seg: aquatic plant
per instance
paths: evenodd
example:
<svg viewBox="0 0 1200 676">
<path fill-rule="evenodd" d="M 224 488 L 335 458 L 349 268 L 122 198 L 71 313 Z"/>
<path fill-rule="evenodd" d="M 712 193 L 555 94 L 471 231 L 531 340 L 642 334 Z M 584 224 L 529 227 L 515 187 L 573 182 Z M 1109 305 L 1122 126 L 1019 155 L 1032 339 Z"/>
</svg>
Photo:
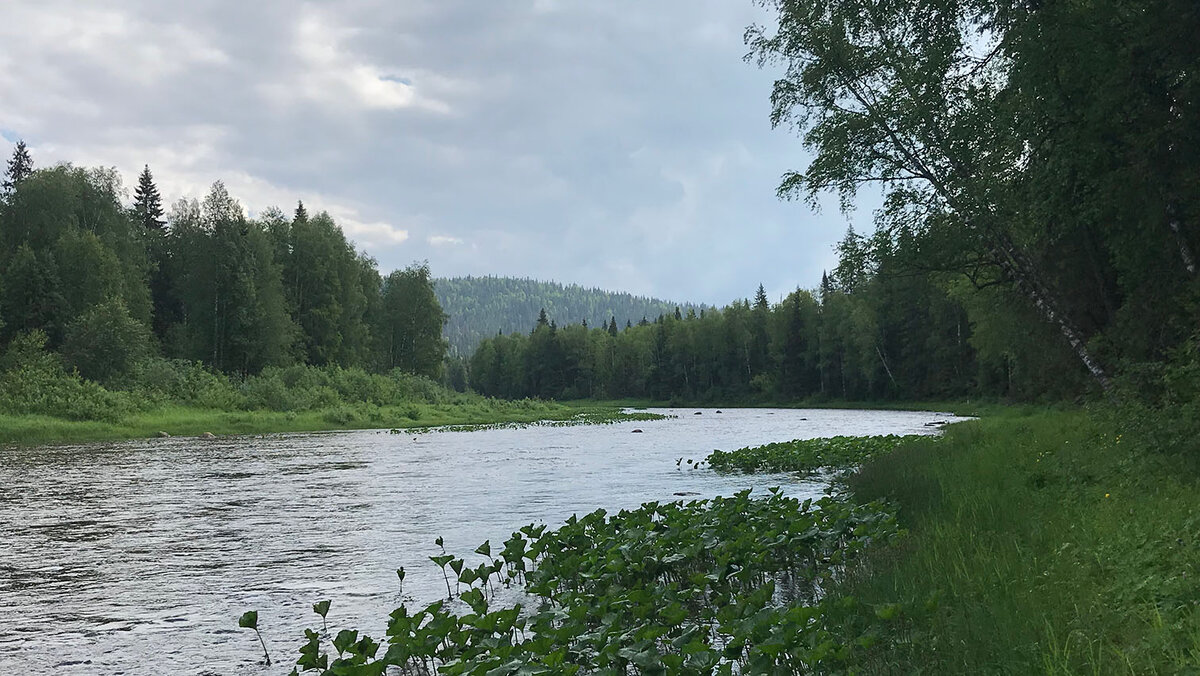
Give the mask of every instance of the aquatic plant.
<svg viewBox="0 0 1200 676">
<path fill-rule="evenodd" d="M 248 628 L 254 631 L 259 640 L 264 652 L 264 657 L 266 665 L 271 666 L 271 660 L 264 641 L 261 634 L 258 629 L 258 616 L 257 611 L 247 611 L 241 615 L 238 621 L 239 628 Z"/>
<path fill-rule="evenodd" d="M 327 615 L 331 604 L 331 600 L 324 600 L 313 604 L 313 611 L 322 618 L 323 628 L 326 633 L 328 632 L 326 621 Z"/>
<path fill-rule="evenodd" d="M 729 452 L 714 450 L 706 460 L 712 469 L 727 471 L 758 472 L 794 472 L 807 474 L 829 468 L 844 469 L 856 466 L 869 459 L 892 451 L 901 444 L 918 436 L 887 435 L 883 436 L 857 437 L 841 436 L 826 438 L 796 440 L 742 448 Z"/>
<path fill-rule="evenodd" d="M 514 533 L 498 553 L 486 541 L 475 552 L 488 560 L 473 568 L 449 554 L 431 557 L 444 571 L 450 566 L 466 589 L 455 598 L 438 601 L 416 611 L 401 605 L 389 617 L 385 651 L 367 637 L 349 636 L 333 645 L 339 656 L 331 661 L 317 632 L 308 632 L 295 672 L 317 670 L 325 674 L 441 674 L 638 673 L 687 674 L 799 673 L 837 669 L 853 651 L 869 643 L 873 626 L 863 626 L 859 635 L 834 635 L 828 625 L 843 614 L 846 601 L 823 599 L 823 590 L 843 575 L 848 565 L 871 543 L 890 540 L 898 533 L 894 512 L 884 503 L 857 505 L 833 498 L 799 501 L 775 490 L 761 499 L 752 498 L 749 491 L 710 500 L 647 504 L 611 515 L 602 510 L 569 519 L 557 530 L 531 524 Z M 523 583 L 529 602 L 496 608 L 493 580 Z M 877 624 L 890 622 L 903 610 L 899 607 L 869 614 Z"/>
<path fill-rule="evenodd" d="M 549 419 L 530 421 L 515 421 L 479 424 L 461 424 L 419 428 L 407 430 L 395 429 L 389 432 L 396 434 L 408 432 L 417 433 L 454 432 L 508 429 L 524 429 L 536 427 L 554 428 L 587 425 L 607 425 L 625 422 L 646 421 L 654 421 L 674 418 L 678 416 L 644 412 L 628 412 L 615 409 L 581 412 L 567 419 Z"/>
</svg>

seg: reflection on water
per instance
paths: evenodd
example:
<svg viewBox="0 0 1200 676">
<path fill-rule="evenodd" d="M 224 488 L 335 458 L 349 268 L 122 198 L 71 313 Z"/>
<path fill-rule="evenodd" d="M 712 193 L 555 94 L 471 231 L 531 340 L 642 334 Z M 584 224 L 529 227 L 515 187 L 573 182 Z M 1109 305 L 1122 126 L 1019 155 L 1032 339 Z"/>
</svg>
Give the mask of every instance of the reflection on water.
<svg viewBox="0 0 1200 676">
<path fill-rule="evenodd" d="M 440 571 L 426 557 L 440 552 L 432 541 L 441 534 L 450 553 L 467 554 L 487 538 L 497 544 L 529 522 L 556 525 L 571 514 L 633 507 L 650 500 L 692 499 L 784 484 L 791 495 L 819 496 L 825 487 L 819 482 L 797 482 L 786 476 L 726 476 L 686 466 L 710 451 L 791 439 L 846 434 L 931 433 L 926 421 L 950 419 L 944 414 L 874 411 L 736 409 L 723 411 L 686 409 L 676 419 L 601 426 L 399 435 L 373 431 L 200 440 L 180 439 L 0 450 L 0 673 L 141 674 L 284 674 L 290 670 L 305 627 L 320 625 L 311 603 L 330 598 L 329 628 L 355 626 L 381 636 L 387 614 L 402 601 L 395 569 L 406 567 L 404 598 L 422 605 L 446 593 Z M 260 665 L 261 651 L 252 634 L 236 628 L 236 618 L 246 609 L 258 609 L 260 628 L 278 664 L 270 669 Z"/>
</svg>

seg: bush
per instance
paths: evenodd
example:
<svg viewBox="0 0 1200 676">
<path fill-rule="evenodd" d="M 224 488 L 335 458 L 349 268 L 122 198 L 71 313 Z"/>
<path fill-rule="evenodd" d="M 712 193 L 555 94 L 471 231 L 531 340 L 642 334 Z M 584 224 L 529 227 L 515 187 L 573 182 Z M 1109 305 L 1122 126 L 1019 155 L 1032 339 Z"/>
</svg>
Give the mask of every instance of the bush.
<svg viewBox="0 0 1200 676">
<path fill-rule="evenodd" d="M 93 306 L 67 325 L 61 352 L 67 363 L 73 366 L 86 378 L 106 384 L 111 384 L 126 377 L 137 362 L 145 358 L 150 348 L 150 333 L 146 326 L 131 316 L 122 300 L 114 298 Z"/>
<path fill-rule="evenodd" d="M 45 350 L 46 335 L 39 330 L 20 335 L 12 341 L 2 361 L 4 371 L 0 375 L 0 411 L 11 414 L 40 414 L 75 420 L 94 420 L 115 421 L 129 414 L 147 407 L 148 402 L 131 393 L 109 391 L 97 383 L 81 379 L 77 373 L 67 371 L 58 356 Z"/>
<path fill-rule="evenodd" d="M 226 376 L 210 371 L 202 363 L 183 360 L 170 360 L 156 357 L 144 360 L 136 364 L 129 378 L 136 384 L 134 390 L 159 402 L 221 410 L 238 410 L 246 407 L 246 399 L 233 385 Z"/>
<path fill-rule="evenodd" d="M 1115 415 L 1122 426 L 1144 441 L 1148 447 L 1164 452 L 1185 454 L 1200 462 L 1200 333 L 1170 354 L 1168 361 L 1128 365 L 1117 380 Z"/>
</svg>

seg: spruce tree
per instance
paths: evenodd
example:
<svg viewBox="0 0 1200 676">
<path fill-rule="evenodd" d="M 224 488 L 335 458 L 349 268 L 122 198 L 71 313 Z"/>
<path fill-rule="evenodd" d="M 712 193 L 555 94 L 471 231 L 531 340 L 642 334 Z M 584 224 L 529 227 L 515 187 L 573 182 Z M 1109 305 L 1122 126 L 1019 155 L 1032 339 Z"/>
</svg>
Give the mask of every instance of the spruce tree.
<svg viewBox="0 0 1200 676">
<path fill-rule="evenodd" d="M 5 194 L 10 194 L 20 182 L 29 176 L 33 170 L 33 161 L 24 141 L 20 140 L 16 145 L 13 155 L 8 163 L 5 181 L 3 185 Z"/>
<path fill-rule="evenodd" d="M 139 177 L 139 182 L 135 192 L 134 210 L 145 232 L 161 232 L 165 224 L 161 196 L 154 182 L 147 164 Z"/>
<path fill-rule="evenodd" d="M 549 320 L 546 312 L 544 308 L 541 308 L 537 322 L 537 327 L 549 325 Z"/>
<path fill-rule="evenodd" d="M 607 329 L 609 334 L 612 336 L 616 336 L 618 333 L 618 329 L 616 321 L 614 316 L 612 316 L 609 324 Z"/>
<path fill-rule="evenodd" d="M 760 283 L 755 296 L 754 307 L 756 310 L 765 311 L 769 309 L 769 304 L 763 285 Z"/>
<path fill-rule="evenodd" d="M 293 223 L 302 222 L 307 222 L 308 218 L 307 211 L 302 201 L 298 201 L 297 207 L 294 213 Z"/>
</svg>

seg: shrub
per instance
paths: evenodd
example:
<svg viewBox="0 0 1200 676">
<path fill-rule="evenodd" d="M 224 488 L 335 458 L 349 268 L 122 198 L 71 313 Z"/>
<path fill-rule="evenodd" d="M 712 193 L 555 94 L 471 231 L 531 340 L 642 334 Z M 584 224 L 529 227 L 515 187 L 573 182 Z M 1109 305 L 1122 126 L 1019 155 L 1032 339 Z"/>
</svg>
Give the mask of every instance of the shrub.
<svg viewBox="0 0 1200 676">
<path fill-rule="evenodd" d="M 147 402 L 131 393 L 109 391 L 97 383 L 82 379 L 76 372 L 66 370 L 58 356 L 45 350 L 46 336 L 42 331 L 33 331 L 19 336 L 13 340 L 2 361 L 5 370 L 0 375 L 0 411 L 11 414 L 42 414 L 74 420 L 97 420 L 114 421 L 146 407 Z"/>
<path fill-rule="evenodd" d="M 106 384 L 110 384 L 126 377 L 137 362 L 145 358 L 150 348 L 150 333 L 146 326 L 131 316 L 122 300 L 113 298 L 92 307 L 67 325 L 61 351 L 67 363 L 73 366 L 86 378 Z"/>
</svg>

